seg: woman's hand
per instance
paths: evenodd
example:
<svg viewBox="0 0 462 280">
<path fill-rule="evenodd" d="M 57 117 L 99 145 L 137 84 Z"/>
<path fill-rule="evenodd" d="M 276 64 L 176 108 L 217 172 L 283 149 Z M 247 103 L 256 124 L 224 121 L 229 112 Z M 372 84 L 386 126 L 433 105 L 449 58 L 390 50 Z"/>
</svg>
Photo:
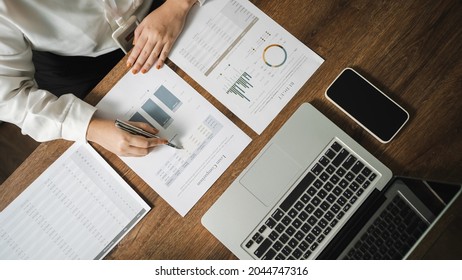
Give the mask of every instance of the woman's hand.
<svg viewBox="0 0 462 280">
<path fill-rule="evenodd" d="M 134 36 L 134 46 L 127 60 L 127 66 L 132 67 L 132 73 L 136 74 L 140 71 L 145 74 L 155 64 L 157 69 L 162 67 L 175 41 L 178 37 L 182 30 L 187 16 L 192 6 L 197 0 L 167 0 L 165 3 L 145 17 L 136 29 Z"/>
<path fill-rule="evenodd" d="M 116 127 L 114 121 L 94 118 L 90 122 L 87 132 L 87 140 L 98 144 L 110 151 L 121 156 L 143 156 L 148 154 L 152 148 L 158 145 L 166 144 L 168 140 L 153 138 L 146 138 L 142 136 L 131 134 Z M 156 129 L 145 123 L 139 122 L 130 122 L 130 124 L 134 125 L 144 130 L 154 134 L 159 133 Z"/>
</svg>

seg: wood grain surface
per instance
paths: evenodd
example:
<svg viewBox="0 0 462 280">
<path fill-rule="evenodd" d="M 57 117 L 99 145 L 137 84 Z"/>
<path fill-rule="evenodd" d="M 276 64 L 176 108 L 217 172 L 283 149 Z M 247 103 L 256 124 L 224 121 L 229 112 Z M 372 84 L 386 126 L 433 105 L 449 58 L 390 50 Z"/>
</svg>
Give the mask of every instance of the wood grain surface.
<svg viewBox="0 0 462 280">
<path fill-rule="evenodd" d="M 183 219 L 176 212 L 116 156 L 95 145 L 96 149 L 109 163 L 153 208 L 148 214 L 117 246 L 106 258 L 111 259 L 236 259 L 233 255 L 200 224 L 201 217 L 298 107 L 302 102 L 309 102 L 387 165 L 395 174 L 441 181 L 462 183 L 462 2 L 457 0 L 371 1 L 359 0 L 343 1 L 275 0 L 254 0 L 253 3 L 305 44 L 325 59 L 324 63 L 260 136 L 255 133 L 180 69 L 171 64 L 175 71 L 252 138 L 252 142 Z M 396 138 L 387 144 L 381 144 L 326 100 L 323 92 L 344 67 L 352 67 L 369 79 L 391 97 L 409 111 L 411 119 Z M 450 259 L 462 259 L 462 242 L 460 238 L 462 231 L 462 199 L 459 199 L 438 223 L 415 252 L 411 258 Z M 0 187 L 0 209 L 4 208 L 70 146 L 70 142 L 60 140 L 41 144 L 34 152 Z M 127 71 L 124 58 L 87 98 L 88 103 L 96 104 Z"/>
</svg>

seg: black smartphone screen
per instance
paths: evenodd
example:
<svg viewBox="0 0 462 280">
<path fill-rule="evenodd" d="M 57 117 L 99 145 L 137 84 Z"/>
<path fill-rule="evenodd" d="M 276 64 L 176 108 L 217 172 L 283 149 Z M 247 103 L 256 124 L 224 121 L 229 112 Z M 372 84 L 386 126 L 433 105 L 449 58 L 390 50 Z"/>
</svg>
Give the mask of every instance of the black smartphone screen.
<svg viewBox="0 0 462 280">
<path fill-rule="evenodd" d="M 408 113 L 396 103 L 352 69 L 346 68 L 326 91 L 326 96 L 341 108 L 356 121 L 380 140 L 385 143 L 390 141 L 407 121 L 409 117 Z"/>
</svg>

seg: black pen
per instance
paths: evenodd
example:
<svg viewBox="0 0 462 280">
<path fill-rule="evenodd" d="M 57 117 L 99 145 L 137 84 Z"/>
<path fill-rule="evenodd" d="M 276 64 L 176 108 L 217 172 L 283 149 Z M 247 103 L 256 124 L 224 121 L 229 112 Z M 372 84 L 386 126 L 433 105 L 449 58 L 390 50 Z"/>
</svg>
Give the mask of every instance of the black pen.
<svg viewBox="0 0 462 280">
<path fill-rule="evenodd" d="M 155 138 L 159 139 L 162 138 L 154 134 L 148 132 L 142 129 L 125 122 L 118 119 L 116 119 L 115 124 L 116 127 L 123 130 L 135 135 L 139 135 L 144 136 L 150 138 Z M 183 148 L 168 141 L 165 145 L 178 149 L 183 149 Z"/>
</svg>

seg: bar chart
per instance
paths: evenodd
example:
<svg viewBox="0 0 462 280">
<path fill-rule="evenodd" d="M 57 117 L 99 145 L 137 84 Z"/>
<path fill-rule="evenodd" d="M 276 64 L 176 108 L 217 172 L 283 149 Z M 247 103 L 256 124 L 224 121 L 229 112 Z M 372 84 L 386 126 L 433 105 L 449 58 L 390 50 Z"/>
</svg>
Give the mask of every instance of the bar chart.
<svg viewBox="0 0 462 280">
<path fill-rule="evenodd" d="M 172 116 L 167 113 L 167 109 L 174 112 L 178 110 L 181 106 L 183 104 L 182 101 L 163 85 L 160 85 L 154 92 L 151 97 L 152 98 L 147 99 L 141 107 L 142 111 L 137 111 L 130 119 L 130 121 L 133 121 L 151 123 L 144 115 L 148 114 L 147 115 L 163 128 L 167 129 L 174 120 Z M 161 107 L 167 108 L 165 110 Z M 163 104 L 162 106 L 158 104 Z"/>
<path fill-rule="evenodd" d="M 250 99 L 246 96 L 247 92 L 247 89 L 252 88 L 253 86 L 250 81 L 252 77 L 246 72 L 244 72 L 236 81 L 226 92 L 227 94 L 232 93 L 245 99 L 250 102 Z"/>
</svg>

